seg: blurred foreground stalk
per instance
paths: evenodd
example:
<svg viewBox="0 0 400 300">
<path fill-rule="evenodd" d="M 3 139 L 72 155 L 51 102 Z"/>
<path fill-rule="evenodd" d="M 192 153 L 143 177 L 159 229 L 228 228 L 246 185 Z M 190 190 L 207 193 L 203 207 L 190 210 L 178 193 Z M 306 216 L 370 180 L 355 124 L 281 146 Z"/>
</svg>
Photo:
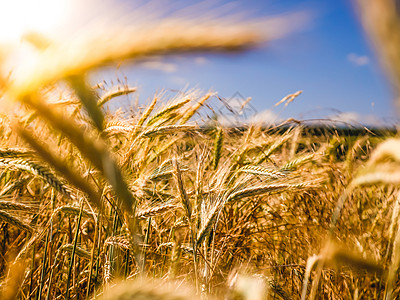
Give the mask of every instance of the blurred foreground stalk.
<svg viewBox="0 0 400 300">
<path fill-rule="evenodd" d="M 400 114 L 400 13 L 400 5 L 399 1 L 393 0 L 357 0 L 359 10 L 362 23 L 372 43 L 385 70 L 388 74 L 396 95 L 396 99 L 397 113 Z"/>
</svg>

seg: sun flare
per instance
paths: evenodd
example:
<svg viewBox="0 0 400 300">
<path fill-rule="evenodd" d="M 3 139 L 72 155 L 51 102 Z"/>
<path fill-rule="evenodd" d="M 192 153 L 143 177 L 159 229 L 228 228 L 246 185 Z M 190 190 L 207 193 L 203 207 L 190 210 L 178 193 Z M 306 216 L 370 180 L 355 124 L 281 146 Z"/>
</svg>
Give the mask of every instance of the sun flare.
<svg viewBox="0 0 400 300">
<path fill-rule="evenodd" d="M 18 40 L 27 32 L 38 32 L 44 34 L 49 34 L 66 19 L 72 0 L 38 0 L 34 1 L 28 0 L 15 0 L 11 1 L 0 1 L 0 42 L 10 42 Z"/>
</svg>

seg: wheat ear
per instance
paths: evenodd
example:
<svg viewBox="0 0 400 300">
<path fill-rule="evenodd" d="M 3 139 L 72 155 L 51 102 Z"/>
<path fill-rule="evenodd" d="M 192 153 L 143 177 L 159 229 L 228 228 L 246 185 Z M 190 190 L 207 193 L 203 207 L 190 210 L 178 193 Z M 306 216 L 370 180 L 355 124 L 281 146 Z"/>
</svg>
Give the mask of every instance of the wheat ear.
<svg viewBox="0 0 400 300">
<path fill-rule="evenodd" d="M 73 120 L 66 121 L 63 116 L 57 113 L 42 102 L 33 95 L 30 97 L 25 97 L 24 102 L 38 111 L 40 115 L 56 128 L 69 137 L 70 140 L 93 164 L 97 168 L 101 171 L 113 187 L 118 198 L 120 199 L 125 210 L 128 214 L 132 215 L 136 207 L 136 201 L 131 193 L 119 167 L 113 159 L 110 154 L 105 143 L 101 140 L 92 138 L 83 132 Z"/>
<path fill-rule="evenodd" d="M 20 149 L 0 149 L 0 158 L 13 158 L 30 156 L 34 153 L 33 152 L 28 150 Z"/>
<path fill-rule="evenodd" d="M 18 169 L 22 170 L 27 171 L 42 178 L 60 193 L 69 198 L 73 199 L 73 198 L 69 190 L 63 183 L 59 181 L 51 171 L 47 168 L 33 161 L 20 159 L 4 159 L 0 158 L 0 165 L 7 166 L 12 166 Z"/>
<path fill-rule="evenodd" d="M 196 126 L 188 125 L 165 125 L 167 126 L 162 126 L 148 129 L 141 135 L 144 137 L 153 137 L 158 135 L 169 134 L 173 134 L 179 132 L 188 132 L 192 131 L 196 129 Z"/>
<path fill-rule="evenodd" d="M 76 255 L 87 260 L 90 260 L 91 256 L 89 252 L 85 250 L 78 246 L 76 246 L 75 249 L 75 255 Z M 62 246 L 57 250 L 62 252 L 64 251 L 70 253 L 68 254 L 72 254 L 74 246 L 73 244 L 66 244 Z"/>
<path fill-rule="evenodd" d="M 202 224 L 202 225 L 199 231 L 198 230 L 196 245 L 200 245 L 205 239 L 209 234 L 213 226 L 216 221 L 221 210 L 223 206 L 223 203 L 216 203 L 208 212 L 207 216 Z"/>
<path fill-rule="evenodd" d="M 8 201 L 0 200 L 0 210 L 9 210 L 24 211 L 28 211 L 32 210 L 32 207 L 25 204 L 12 202 Z"/>
<path fill-rule="evenodd" d="M 180 140 L 181 140 L 181 137 L 172 138 L 171 136 L 171 138 L 169 141 L 169 142 L 164 143 L 160 143 L 163 144 L 158 146 L 162 147 L 158 150 L 158 148 L 155 153 L 148 159 L 148 163 L 151 163 L 159 157 L 174 145 Z"/>
<path fill-rule="evenodd" d="M 117 236 L 110 236 L 104 241 L 104 245 L 110 245 L 117 246 L 122 249 L 127 250 L 131 249 L 130 242 L 126 238 Z"/>
<path fill-rule="evenodd" d="M 137 91 L 137 88 L 135 87 L 117 87 L 117 89 L 116 90 L 112 90 L 103 95 L 97 102 L 97 104 L 100 108 L 101 107 L 109 101 L 114 98 L 123 95 L 125 95 L 133 93 Z"/>
<path fill-rule="evenodd" d="M 315 154 L 313 152 L 312 154 L 306 155 L 292 160 L 281 167 L 281 171 L 283 172 L 288 171 L 293 171 L 300 167 L 301 166 L 309 162 L 314 158 Z"/>
<path fill-rule="evenodd" d="M 182 107 L 192 100 L 190 99 L 185 98 L 185 99 L 173 103 L 161 110 L 153 116 L 148 120 L 147 125 L 149 126 L 156 122 L 165 116 L 166 116 L 174 112 Z"/>
<path fill-rule="evenodd" d="M 180 122 L 181 125 L 185 124 L 188 120 L 192 118 L 195 113 L 196 113 L 198 109 L 203 106 L 203 105 L 210 97 L 214 95 L 213 93 L 208 93 L 203 97 L 192 107 L 184 114 Z"/>
<path fill-rule="evenodd" d="M 164 213 L 176 208 L 176 205 L 167 203 L 157 206 L 151 207 L 146 209 L 138 210 L 136 217 L 139 219 L 144 219 L 150 217 L 156 216 Z"/>
<path fill-rule="evenodd" d="M 311 186 L 307 183 L 300 183 L 296 184 L 272 184 L 255 187 L 246 188 L 233 192 L 227 197 L 226 201 L 228 202 L 246 197 L 262 195 L 268 194 L 273 192 L 290 191 L 302 189 Z"/>
<path fill-rule="evenodd" d="M 223 133 L 222 128 L 218 127 L 217 132 L 214 141 L 214 151 L 212 165 L 213 169 L 216 170 L 218 166 L 221 156 L 222 152 L 223 140 Z"/>
<path fill-rule="evenodd" d="M 288 140 L 291 136 L 291 134 L 290 133 L 286 133 L 285 135 L 281 137 L 276 141 L 260 156 L 255 164 L 255 165 L 259 165 L 267 159 L 269 158 L 272 153 L 273 153 Z M 259 149 L 262 150 L 264 149 Z"/>
<path fill-rule="evenodd" d="M 136 127 L 125 123 L 123 122 L 115 121 L 117 122 L 110 122 L 106 124 L 104 129 L 103 132 L 106 133 L 110 134 L 111 133 L 117 134 L 123 132 L 131 132 L 137 129 L 136 128 Z"/>
<path fill-rule="evenodd" d="M 32 233 L 33 235 L 34 230 L 32 227 L 24 223 L 20 220 L 14 216 L 2 210 L 0 210 L 0 220 L 1 220 L 10 224 L 26 232 L 31 235 Z"/>
<path fill-rule="evenodd" d="M 283 178 L 287 175 L 279 171 L 264 167 L 261 166 L 247 165 L 237 170 L 240 172 L 269 177 L 273 179 Z"/>
<path fill-rule="evenodd" d="M 52 216 L 54 216 L 58 213 L 63 213 L 64 215 L 73 216 L 79 216 L 81 209 L 78 207 L 76 207 L 68 205 L 64 205 L 64 206 L 59 207 L 54 210 Z M 94 218 L 91 212 L 90 212 L 86 210 L 82 209 L 82 217 L 91 218 L 95 219 Z"/>
<path fill-rule="evenodd" d="M 288 95 L 279 101 L 274 105 L 275 107 L 281 105 L 279 104 L 285 103 L 285 106 L 287 106 L 297 97 L 302 93 L 302 91 L 298 91 L 296 92 Z"/>
<path fill-rule="evenodd" d="M 177 162 L 175 158 L 173 160 L 172 158 L 172 163 L 174 170 L 174 178 L 179 192 L 179 196 L 184 209 L 189 220 L 191 220 L 192 212 L 192 206 L 185 189 L 184 188 L 183 179 L 182 181 L 181 171 Z"/>
</svg>

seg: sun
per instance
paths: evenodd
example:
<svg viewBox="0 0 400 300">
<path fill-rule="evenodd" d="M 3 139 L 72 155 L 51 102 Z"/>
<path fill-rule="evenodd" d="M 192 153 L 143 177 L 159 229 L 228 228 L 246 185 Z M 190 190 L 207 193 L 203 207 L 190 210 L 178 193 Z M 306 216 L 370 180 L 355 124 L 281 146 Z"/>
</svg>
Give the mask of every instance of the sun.
<svg viewBox="0 0 400 300">
<path fill-rule="evenodd" d="M 44 34 L 50 34 L 59 26 L 64 22 L 70 9 L 72 0 L 14 0 L 10 1 L 0 1 L 0 42 L 11 42 L 20 40 L 24 33 L 31 32 L 36 32 Z"/>
</svg>

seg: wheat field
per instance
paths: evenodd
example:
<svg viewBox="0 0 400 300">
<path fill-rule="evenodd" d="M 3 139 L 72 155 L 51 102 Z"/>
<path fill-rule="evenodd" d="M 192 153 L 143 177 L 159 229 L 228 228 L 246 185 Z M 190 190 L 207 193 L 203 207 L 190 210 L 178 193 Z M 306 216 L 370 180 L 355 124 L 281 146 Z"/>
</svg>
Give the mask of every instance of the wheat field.
<svg viewBox="0 0 400 300">
<path fill-rule="evenodd" d="M 104 34 L 82 33 L 81 38 L 60 44 L 32 35 L 28 40 L 38 51 L 38 62 L 14 78 L 0 77 L 1 94 L 12 108 L 0 115 L 0 299 L 376 299 L 394 299 L 400 296 L 400 282 L 397 274 L 400 263 L 400 203 L 399 142 L 397 131 L 375 132 L 365 129 L 359 135 L 341 134 L 335 127 L 323 128 L 317 133 L 301 123 L 290 120 L 278 125 L 247 124 L 240 128 L 228 128 L 212 118 L 204 122 L 200 113 L 211 113 L 207 102 L 218 99 L 217 93 L 197 90 L 181 91 L 171 96 L 156 94 L 143 105 L 132 107 L 123 112 L 109 109 L 108 104 L 120 96 L 136 94 L 137 87 L 117 86 L 109 90 L 89 85 L 88 74 L 106 64 L 125 60 L 134 61 L 152 55 L 198 51 L 242 51 L 268 40 L 268 35 L 257 30 L 259 22 L 249 23 L 167 20 L 156 24 Z M 299 92 L 283 98 L 292 102 Z"/>
</svg>

